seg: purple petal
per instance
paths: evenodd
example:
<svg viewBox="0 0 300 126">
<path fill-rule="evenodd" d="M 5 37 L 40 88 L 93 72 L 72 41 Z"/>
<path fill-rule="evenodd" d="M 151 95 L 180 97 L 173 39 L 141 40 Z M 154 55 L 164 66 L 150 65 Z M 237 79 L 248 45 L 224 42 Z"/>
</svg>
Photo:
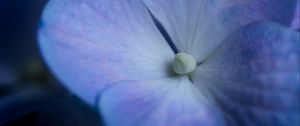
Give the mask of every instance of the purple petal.
<svg viewBox="0 0 300 126">
<path fill-rule="evenodd" d="M 235 123 L 239 125 L 247 125 L 251 126 L 268 125 L 277 126 L 275 125 L 286 126 L 298 126 L 300 122 L 300 105 L 299 101 L 300 95 L 299 72 L 299 33 L 291 30 L 276 23 L 258 23 L 244 27 L 225 41 L 218 50 L 202 64 L 198 68 L 194 76 L 195 82 L 200 81 L 213 93 L 216 99 L 217 99 L 226 115 L 227 120 L 231 123 Z"/>
<path fill-rule="evenodd" d="M 186 52 L 193 55 L 197 60 L 199 62 L 203 61 L 209 55 L 220 45 L 227 36 L 241 27 L 253 22 L 265 20 L 272 20 L 287 25 L 291 25 L 292 20 L 297 0 L 144 0 L 145 4 L 153 14 L 164 27 L 177 47 L 180 52 Z"/>
<path fill-rule="evenodd" d="M 294 17 L 291 27 L 295 29 L 300 29 L 300 0 L 298 0 L 296 7 L 297 6 L 295 9 Z"/>
<path fill-rule="evenodd" d="M 68 88 L 93 105 L 95 101 L 97 94 L 114 83 L 121 80 L 139 80 L 159 78 L 169 76 L 169 62 L 172 61 L 174 55 L 172 51 L 158 31 L 143 3 L 139 1 L 125 0 L 50 0 L 43 15 L 42 26 L 39 31 L 39 38 L 42 53 L 51 69 L 55 74 Z"/>
<path fill-rule="evenodd" d="M 166 78 L 162 79 L 142 81 L 122 81 L 107 90 L 103 92 L 101 99 L 99 101 L 99 107 L 107 125 L 112 126 L 200 126 L 217 126 L 224 125 L 223 118 L 211 100 L 204 94 L 194 87 L 192 83 L 191 83 L 186 75 L 182 77 Z"/>
</svg>

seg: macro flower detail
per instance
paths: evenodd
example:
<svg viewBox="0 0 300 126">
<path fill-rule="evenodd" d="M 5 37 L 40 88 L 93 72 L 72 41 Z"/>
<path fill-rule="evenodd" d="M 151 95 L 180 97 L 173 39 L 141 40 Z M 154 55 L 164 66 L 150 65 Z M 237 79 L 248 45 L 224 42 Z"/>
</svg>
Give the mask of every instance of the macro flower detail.
<svg viewBox="0 0 300 126">
<path fill-rule="evenodd" d="M 188 74 L 194 71 L 196 67 L 197 64 L 195 60 L 192 56 L 185 53 L 177 53 L 174 60 L 173 64 L 173 68 L 174 72 L 176 72 L 178 74 Z"/>
<path fill-rule="evenodd" d="M 52 0 L 47 5 L 43 15 L 41 27 L 39 31 L 40 48 L 46 61 L 53 72 L 71 92 L 76 94 L 93 106 L 98 108 L 107 126 L 184 126 L 257 125 L 285 125 L 294 126 L 299 125 L 300 112 L 299 97 L 300 93 L 299 76 L 299 32 L 295 31 L 299 26 L 295 22 L 295 14 L 299 13 L 299 1 L 295 0 Z"/>
</svg>

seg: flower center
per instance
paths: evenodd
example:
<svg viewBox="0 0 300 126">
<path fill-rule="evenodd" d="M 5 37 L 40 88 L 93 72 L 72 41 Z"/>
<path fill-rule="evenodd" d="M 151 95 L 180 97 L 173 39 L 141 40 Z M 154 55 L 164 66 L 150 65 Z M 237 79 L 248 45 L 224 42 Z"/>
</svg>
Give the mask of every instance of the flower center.
<svg viewBox="0 0 300 126">
<path fill-rule="evenodd" d="M 196 62 L 193 56 L 192 56 L 188 54 L 184 53 L 180 52 L 182 53 L 177 53 L 173 62 L 173 68 L 174 72 L 175 72 L 180 75 L 184 74 L 188 74 L 194 71 L 196 67 Z"/>
</svg>

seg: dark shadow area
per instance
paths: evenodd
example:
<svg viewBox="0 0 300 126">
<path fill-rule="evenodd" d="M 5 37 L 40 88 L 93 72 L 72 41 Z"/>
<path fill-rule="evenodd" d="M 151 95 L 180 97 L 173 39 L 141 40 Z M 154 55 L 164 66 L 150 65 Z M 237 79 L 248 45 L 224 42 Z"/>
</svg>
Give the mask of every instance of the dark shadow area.
<svg viewBox="0 0 300 126">
<path fill-rule="evenodd" d="M 99 126 L 101 123 L 98 111 L 91 107 L 81 100 L 67 91 L 50 73 L 42 59 L 39 52 L 37 38 L 37 31 L 38 25 L 43 9 L 48 0 L 0 0 L 0 81 L 0 126 Z"/>
</svg>

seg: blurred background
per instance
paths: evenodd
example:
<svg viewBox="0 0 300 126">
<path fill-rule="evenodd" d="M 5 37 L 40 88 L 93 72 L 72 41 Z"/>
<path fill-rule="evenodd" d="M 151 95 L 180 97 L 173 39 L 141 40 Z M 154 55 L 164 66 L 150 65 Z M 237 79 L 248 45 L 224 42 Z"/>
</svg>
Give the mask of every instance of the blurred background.
<svg viewBox="0 0 300 126">
<path fill-rule="evenodd" d="M 98 126 L 102 125 L 100 118 L 96 109 L 91 107 L 67 91 L 50 73 L 42 59 L 39 52 L 37 40 L 37 29 L 43 8 L 47 2 L 47 0 L 0 0 L 0 126 Z"/>
</svg>

